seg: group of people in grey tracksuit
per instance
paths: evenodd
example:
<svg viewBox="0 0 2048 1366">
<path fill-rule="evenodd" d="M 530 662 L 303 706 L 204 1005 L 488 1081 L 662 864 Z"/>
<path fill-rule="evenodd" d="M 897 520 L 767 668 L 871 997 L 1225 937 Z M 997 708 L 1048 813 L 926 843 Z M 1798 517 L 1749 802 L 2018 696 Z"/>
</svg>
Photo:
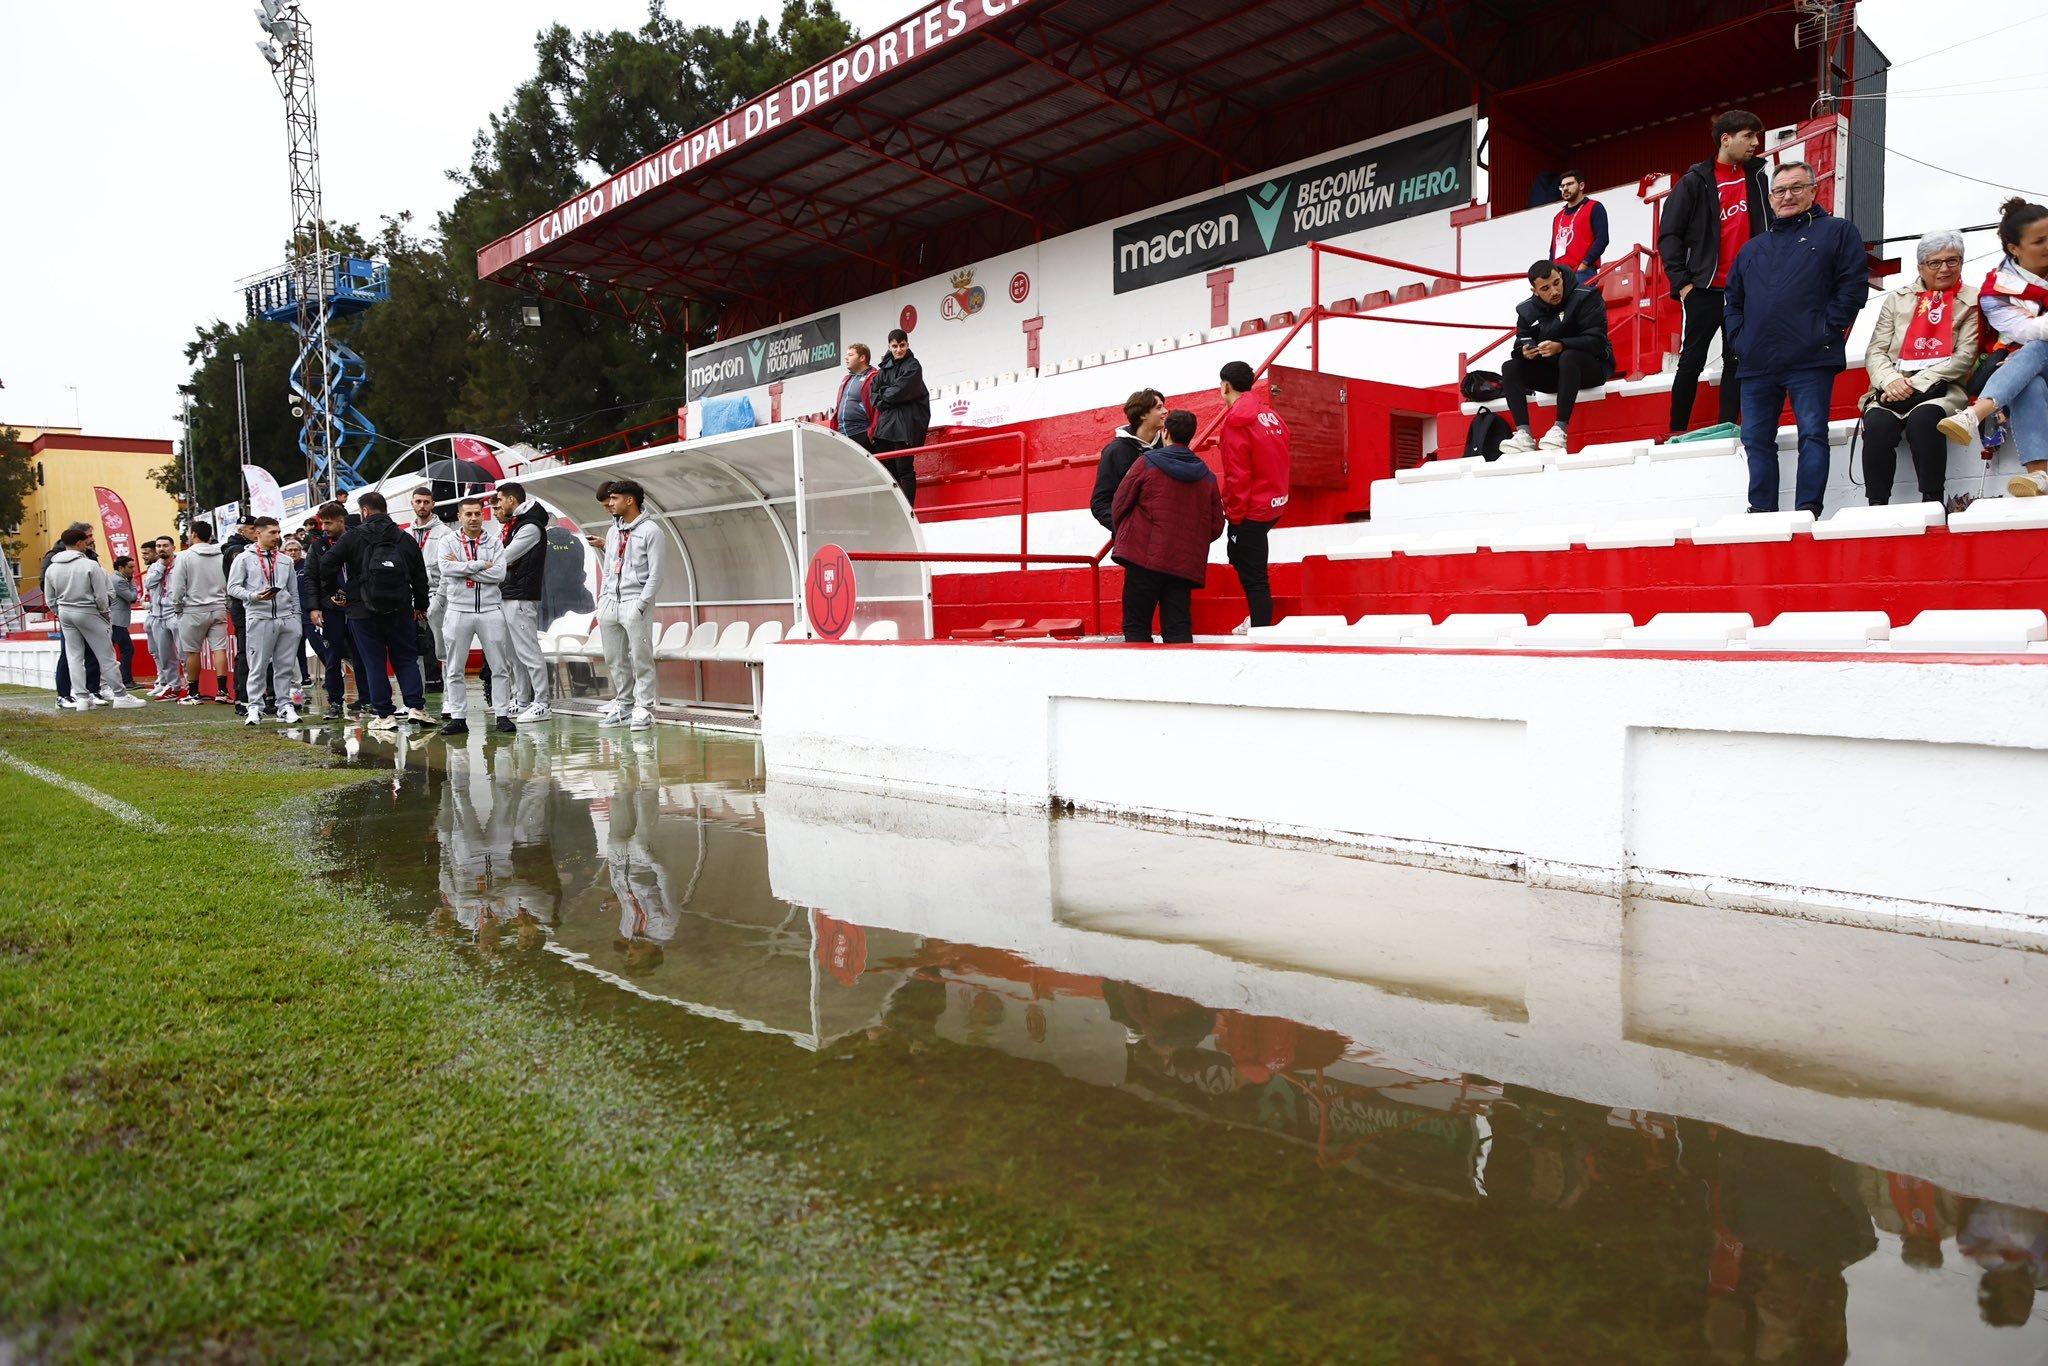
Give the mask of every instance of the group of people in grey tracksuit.
<svg viewBox="0 0 2048 1366">
<path fill-rule="evenodd" d="M 124 691 L 112 637 L 116 590 L 113 578 L 92 554 L 92 531 L 76 523 L 60 534 L 58 550 L 51 556 L 42 573 L 46 604 L 55 612 L 62 633 L 72 708 L 82 710 L 95 706 L 134 708 L 145 704 Z M 94 675 L 101 681 L 97 693 L 90 689 L 88 679 Z M 134 589 L 130 583 L 128 602 L 134 601 Z"/>
<path fill-rule="evenodd" d="M 279 677 L 295 679 L 303 645 L 297 567 L 281 550 L 282 530 L 277 518 L 264 516 L 252 519 L 256 534 L 255 546 L 238 555 L 226 577 L 225 594 L 240 604 L 246 633 L 241 643 L 246 667 L 246 696 L 242 698 L 245 726 L 258 726 L 267 704 L 274 704 L 280 722 L 295 725 L 299 717 L 289 698 L 266 698 L 275 663 Z"/>
</svg>

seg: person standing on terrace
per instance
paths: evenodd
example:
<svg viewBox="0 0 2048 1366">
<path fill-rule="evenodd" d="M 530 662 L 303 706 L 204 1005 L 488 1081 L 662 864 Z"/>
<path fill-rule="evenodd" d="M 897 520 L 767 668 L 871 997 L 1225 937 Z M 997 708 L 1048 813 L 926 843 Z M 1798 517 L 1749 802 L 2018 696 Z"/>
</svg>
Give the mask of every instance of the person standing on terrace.
<svg viewBox="0 0 2048 1366">
<path fill-rule="evenodd" d="M 1131 393 L 1122 410 L 1127 422 L 1101 451 L 1097 476 L 1090 501 L 1091 514 L 1105 529 L 1115 531 L 1111 508 L 1124 477 L 1145 452 L 1160 444 L 1167 411 L 1163 394 L 1154 388 Z"/>
<path fill-rule="evenodd" d="M 1192 643 L 1191 593 L 1206 580 L 1209 546 L 1224 527 L 1224 506 L 1214 476 L 1205 463 L 1188 448 L 1198 425 L 1193 413 L 1176 409 L 1163 419 L 1168 445 L 1146 451 L 1130 468 L 1116 492 L 1112 511 L 1115 539 L 1113 558 L 1124 569 L 1123 618 L 1125 642 L 1151 644 L 1154 613 L 1158 616 L 1161 638 L 1167 643 Z"/>
<path fill-rule="evenodd" d="M 873 454 L 872 430 L 878 413 L 875 405 L 874 392 L 879 372 L 872 366 L 870 349 L 865 343 L 853 342 L 847 348 L 846 371 L 838 391 L 828 425 Z"/>
<path fill-rule="evenodd" d="M 1613 359 L 1605 301 L 1599 291 L 1581 285 L 1560 261 L 1540 260 L 1529 268 L 1532 296 L 1519 305 L 1513 352 L 1501 368 L 1505 399 L 1516 427 L 1500 448 L 1503 455 L 1567 449 L 1568 425 L 1579 393 L 1601 387 L 1613 373 Z M 1556 421 L 1538 444 L 1531 431 L 1528 400 L 1531 390 L 1556 393 Z"/>
<path fill-rule="evenodd" d="M 1550 259 L 1571 273 L 1576 282 L 1584 284 L 1600 267 L 1610 239 L 1605 206 L 1587 196 L 1585 178 L 1579 170 L 1568 170 L 1560 178 L 1560 193 L 1564 203 L 1553 220 Z"/>
<path fill-rule="evenodd" d="M 930 422 L 930 399 L 920 362 L 910 350 L 907 332 L 899 328 L 888 332 L 888 357 L 881 363 L 873 393 L 877 411 L 872 432 L 872 449 L 896 480 L 907 503 L 915 508 L 917 481 L 914 456 L 890 456 L 888 452 L 909 450 L 925 444 Z"/>
<path fill-rule="evenodd" d="M 1902 435 L 1911 453 L 1920 500 L 1943 503 L 1949 451 L 1939 422 L 1966 407 L 1965 383 L 1979 355 L 1978 292 L 1961 282 L 1965 245 L 1960 231 L 1944 230 L 1924 234 L 1916 247 L 1917 273 L 1886 295 L 1867 348 L 1866 367 L 1872 386 L 1862 399 L 1862 427 L 1868 500 L 1873 507 L 1889 504 L 1894 486 L 1897 451 Z"/>
<path fill-rule="evenodd" d="M 1762 146 L 1763 124 L 1750 111 L 1728 110 L 1713 120 L 1716 155 L 1691 167 L 1675 181 L 1659 220 L 1658 249 L 1673 297 L 1681 302 L 1684 314 L 1683 342 L 1672 386 L 1669 431 L 1676 436 L 1690 430 L 1697 385 L 1715 336 L 1722 336 L 1722 373 L 1719 392 L 1719 422 L 1736 423 L 1740 415 L 1738 355 L 1724 331 L 1724 290 L 1738 253 L 1752 237 L 1763 232 L 1769 217 L 1769 180 L 1767 163 L 1757 155 Z"/>
<path fill-rule="evenodd" d="M 2003 437 L 1982 435 L 1979 428 L 2003 408 L 2009 416 L 2012 440 L 2024 468 L 2008 482 L 2008 493 L 2021 498 L 2048 494 L 2048 306 L 2048 207 L 2016 197 L 2002 204 L 1999 237 L 2005 253 L 1979 292 L 1985 327 L 1998 335 L 1993 349 L 2004 356 L 1973 404 L 1939 424 L 1942 434 L 1961 444 L 1994 449 Z"/>
<path fill-rule="evenodd" d="M 1254 391 L 1255 375 L 1249 363 L 1233 360 L 1219 371 L 1220 393 L 1228 409 L 1220 431 L 1224 507 L 1228 525 L 1228 557 L 1239 578 L 1248 604 L 1248 627 L 1271 625 L 1273 608 L 1268 576 L 1269 534 L 1281 516 L 1290 494 L 1291 438 L 1284 420 L 1272 409 L 1265 395 Z"/>
</svg>

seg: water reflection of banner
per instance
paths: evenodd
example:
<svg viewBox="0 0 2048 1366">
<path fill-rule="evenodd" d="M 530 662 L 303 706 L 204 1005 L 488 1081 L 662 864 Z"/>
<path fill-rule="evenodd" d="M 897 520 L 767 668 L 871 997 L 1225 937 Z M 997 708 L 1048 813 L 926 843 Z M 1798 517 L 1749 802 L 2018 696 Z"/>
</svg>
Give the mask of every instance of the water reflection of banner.
<svg viewBox="0 0 2048 1366">
<path fill-rule="evenodd" d="M 107 488 L 95 486 L 94 490 L 103 530 L 107 554 L 105 562 L 110 570 L 114 560 L 124 556 L 133 557 L 135 549 L 133 527 L 124 502 L 117 493 Z"/>
<path fill-rule="evenodd" d="M 286 513 L 282 492 L 275 478 L 269 471 L 254 465 L 242 465 L 242 471 L 250 497 L 251 515 L 273 517 L 282 521 Z"/>
</svg>

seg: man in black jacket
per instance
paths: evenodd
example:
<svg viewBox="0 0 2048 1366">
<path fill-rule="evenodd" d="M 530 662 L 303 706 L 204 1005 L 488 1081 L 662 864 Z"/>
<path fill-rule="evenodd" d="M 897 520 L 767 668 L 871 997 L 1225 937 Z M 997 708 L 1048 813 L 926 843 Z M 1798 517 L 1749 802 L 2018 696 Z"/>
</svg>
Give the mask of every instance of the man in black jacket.
<svg viewBox="0 0 2048 1366">
<path fill-rule="evenodd" d="M 386 668 L 397 675 L 407 710 L 405 720 L 418 725 L 436 724 L 425 711 L 416 646 L 416 623 L 424 621 L 429 604 L 427 573 L 418 546 L 390 520 L 384 496 L 373 491 L 359 495 L 362 524 L 347 530 L 322 559 L 322 582 L 333 583 L 345 568 L 349 578 L 345 614 L 363 666 L 358 680 L 376 717 L 368 729 L 389 733 L 399 729 Z"/>
<path fill-rule="evenodd" d="M 889 457 L 888 452 L 912 449 L 925 444 L 930 422 L 929 394 L 918 359 L 911 353 L 906 332 L 898 328 L 888 332 L 888 356 L 880 363 L 873 393 L 877 412 L 872 434 L 872 448 L 898 483 L 906 501 L 914 507 L 917 487 L 914 456 Z"/>
<path fill-rule="evenodd" d="M 246 605 L 229 594 L 226 604 L 227 615 L 234 631 L 235 647 L 232 657 L 236 711 L 242 712 L 248 694 L 247 673 L 248 635 Z M 241 553 L 254 548 L 256 535 L 253 514 L 244 507 L 235 533 L 221 542 L 221 568 L 224 576 L 230 575 L 235 561 Z"/>
<path fill-rule="evenodd" d="M 1097 475 L 1090 502 L 1091 514 L 1105 529 L 1113 531 L 1112 507 L 1117 490 L 1129 469 L 1146 451 L 1159 445 L 1167 412 L 1164 395 L 1156 389 L 1144 389 L 1132 393 L 1122 408 L 1128 422 L 1101 451 Z"/>
<path fill-rule="evenodd" d="M 1573 274 L 1547 258 L 1528 268 L 1533 295 L 1518 306 L 1513 353 L 1502 366 L 1503 393 L 1516 429 L 1500 448 L 1503 455 L 1567 449 L 1568 426 L 1578 394 L 1604 384 L 1614 371 L 1605 300 L 1599 291 L 1579 283 Z M 1538 444 L 1531 431 L 1528 402 L 1531 390 L 1556 393 L 1556 421 Z"/>
<path fill-rule="evenodd" d="M 1716 156 L 1693 166 L 1676 180 L 1659 219 L 1658 249 L 1673 295 L 1684 308 L 1683 342 L 1672 388 L 1670 431 L 1674 436 L 1690 429 L 1696 388 L 1714 337 L 1723 334 L 1724 292 L 1727 276 L 1741 247 L 1768 223 L 1768 164 L 1757 155 L 1762 145 L 1763 125 L 1754 113 L 1731 109 L 1713 120 Z M 1737 358 L 1723 335 L 1723 368 L 1719 392 L 1719 421 L 1730 423 L 1740 420 Z"/>
</svg>

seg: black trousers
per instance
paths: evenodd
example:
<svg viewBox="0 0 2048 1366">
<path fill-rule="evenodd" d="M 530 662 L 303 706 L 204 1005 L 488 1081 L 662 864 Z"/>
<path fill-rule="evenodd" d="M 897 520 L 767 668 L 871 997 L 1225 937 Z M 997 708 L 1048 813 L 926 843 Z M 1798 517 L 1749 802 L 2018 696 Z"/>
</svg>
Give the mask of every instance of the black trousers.
<svg viewBox="0 0 2048 1366">
<path fill-rule="evenodd" d="M 1737 359 L 1727 345 L 1724 333 L 1724 292 L 1718 289 L 1698 285 L 1683 301 L 1684 317 L 1683 340 L 1672 389 L 1670 429 L 1674 434 L 1690 430 L 1697 385 L 1706 363 L 1709 348 L 1717 335 L 1723 339 L 1723 370 L 1719 391 L 1719 423 L 1738 423 L 1740 418 L 1739 372 Z"/>
<path fill-rule="evenodd" d="M 874 439 L 869 447 L 896 481 L 907 503 L 915 508 L 918 483 L 914 457 L 891 457 L 887 453 L 891 451 L 910 449 L 908 443 L 883 439 Z"/>
<path fill-rule="evenodd" d="M 442 687 L 442 668 L 431 626 L 424 621 L 417 624 L 415 646 L 424 676 L 424 686 L 427 691 L 438 690 Z"/>
<path fill-rule="evenodd" d="M 112 646 L 117 655 L 123 688 L 132 688 L 134 684 L 133 666 L 135 650 L 134 642 L 128 628 L 116 625 L 112 629 Z"/>
<path fill-rule="evenodd" d="M 1540 357 L 1531 361 L 1517 353 L 1504 363 L 1501 371 L 1506 402 L 1515 426 L 1520 428 L 1529 426 L 1528 397 L 1533 390 L 1557 395 L 1556 407 L 1557 424 L 1563 426 L 1569 423 L 1578 394 L 1606 383 L 1611 376 L 1611 368 L 1604 359 L 1567 349 L 1553 357 Z"/>
<path fill-rule="evenodd" d="M 230 596 L 227 602 L 227 610 L 234 634 L 236 647 L 233 653 L 234 696 L 238 704 L 247 698 L 247 656 L 248 644 L 246 607 L 240 600 Z M 267 694 L 274 698 L 276 693 Z"/>
<path fill-rule="evenodd" d="M 57 658 L 54 682 L 56 695 L 60 698 L 68 698 L 72 692 L 68 659 L 68 651 L 61 645 L 62 635 L 61 630 L 57 637 L 60 642 Z M 96 652 L 89 649 L 85 651 L 87 691 L 97 695 L 101 690 L 102 682 L 100 678 Z"/>
<path fill-rule="evenodd" d="M 1161 637 L 1165 643 L 1188 643 L 1192 642 L 1191 597 L 1194 585 L 1188 581 L 1132 564 L 1126 564 L 1122 602 L 1124 638 L 1128 643 L 1153 643 L 1152 626 L 1155 610 L 1158 616 Z"/>
<path fill-rule="evenodd" d="M 1273 608 L 1268 572 L 1269 549 L 1268 536 L 1275 522 L 1242 521 L 1227 524 L 1227 557 L 1238 577 L 1248 605 L 1250 624 L 1254 627 L 1271 625 Z"/>
<path fill-rule="evenodd" d="M 1949 388 L 1944 384 L 1895 403 L 1873 402 L 1864 412 L 1862 422 L 1867 493 L 1871 505 L 1888 505 L 1895 484 L 1898 446 L 1902 435 L 1912 456 L 1920 502 L 1944 502 L 1949 443 L 1938 431 L 1938 423 L 1946 414 L 1939 400 Z"/>
</svg>

